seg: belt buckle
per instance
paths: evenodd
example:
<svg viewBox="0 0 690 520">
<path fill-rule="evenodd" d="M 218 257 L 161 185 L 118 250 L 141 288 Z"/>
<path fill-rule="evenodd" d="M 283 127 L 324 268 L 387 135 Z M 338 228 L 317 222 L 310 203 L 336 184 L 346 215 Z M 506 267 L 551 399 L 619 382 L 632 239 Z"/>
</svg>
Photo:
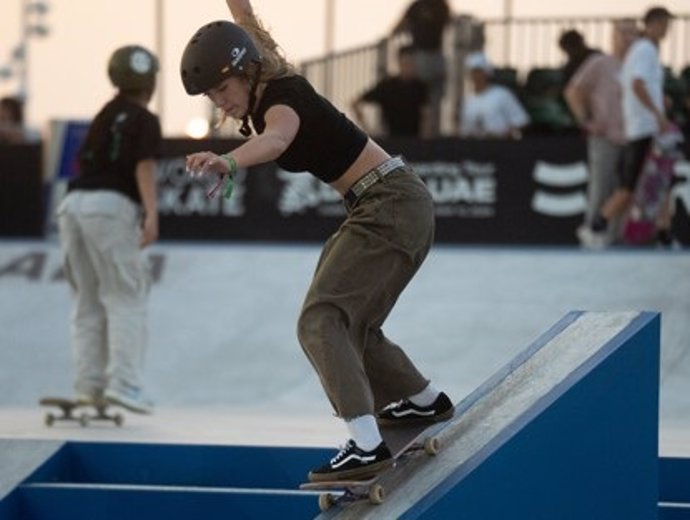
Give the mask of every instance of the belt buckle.
<svg viewBox="0 0 690 520">
<path fill-rule="evenodd" d="M 346 197 L 352 204 L 366 191 L 371 187 L 381 181 L 392 170 L 400 166 L 397 162 L 400 162 L 399 158 L 393 167 L 388 168 L 384 167 L 388 164 L 388 160 L 381 165 L 375 167 L 366 174 L 352 186 L 346 195 Z"/>
</svg>

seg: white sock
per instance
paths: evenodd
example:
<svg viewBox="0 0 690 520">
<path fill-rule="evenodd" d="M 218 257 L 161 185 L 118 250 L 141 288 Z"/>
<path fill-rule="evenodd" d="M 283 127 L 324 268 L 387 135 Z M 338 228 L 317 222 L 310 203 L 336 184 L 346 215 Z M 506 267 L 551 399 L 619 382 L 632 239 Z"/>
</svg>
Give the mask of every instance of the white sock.
<svg viewBox="0 0 690 520">
<path fill-rule="evenodd" d="M 412 403 L 418 406 L 424 407 L 429 406 L 439 397 L 440 391 L 434 387 L 430 382 L 422 391 L 408 398 Z"/>
<path fill-rule="evenodd" d="M 376 448 L 382 442 L 382 438 L 380 434 L 376 420 L 374 415 L 363 415 L 345 422 L 351 438 L 354 440 L 358 447 L 366 451 L 370 451 Z"/>
</svg>

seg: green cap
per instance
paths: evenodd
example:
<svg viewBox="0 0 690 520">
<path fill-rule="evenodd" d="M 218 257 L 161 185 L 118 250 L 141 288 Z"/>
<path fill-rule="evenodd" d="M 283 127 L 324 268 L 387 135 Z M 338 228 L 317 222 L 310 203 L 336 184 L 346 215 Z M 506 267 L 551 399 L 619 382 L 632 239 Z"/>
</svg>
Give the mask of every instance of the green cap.
<svg viewBox="0 0 690 520">
<path fill-rule="evenodd" d="M 155 77 L 159 69 L 159 65 L 158 60 L 155 55 L 143 47 L 136 45 L 130 45 L 119 48 L 115 50 L 110 59 L 108 65 L 108 74 L 110 79 L 114 86 L 121 89 L 129 90 L 153 88 L 155 84 Z"/>
</svg>

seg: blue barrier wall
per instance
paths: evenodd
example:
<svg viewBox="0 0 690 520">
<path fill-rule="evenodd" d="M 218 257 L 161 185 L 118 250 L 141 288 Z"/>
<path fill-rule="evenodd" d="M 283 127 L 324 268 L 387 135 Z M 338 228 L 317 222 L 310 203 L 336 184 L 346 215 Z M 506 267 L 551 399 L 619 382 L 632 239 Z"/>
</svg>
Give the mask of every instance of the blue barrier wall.
<svg viewBox="0 0 690 520">
<path fill-rule="evenodd" d="M 690 459 L 673 457 L 669 457 L 660 459 L 659 468 L 659 513 L 658 520 L 690 520 Z"/>
<path fill-rule="evenodd" d="M 387 501 L 379 507 L 364 502 L 323 514 L 323 518 L 373 518 L 493 520 L 512 519 L 568 519 L 688 520 L 690 461 L 664 459 L 660 475 L 658 453 L 658 416 L 660 315 L 652 313 L 570 313 L 458 406 L 456 417 L 442 426 L 448 443 L 437 457 L 412 457 L 400 462 L 398 470 L 384 475 L 380 482 L 385 486 L 397 480 L 397 486 L 387 487 Z M 0 520 L 47 520 L 183 518 L 221 519 L 311 518 L 319 514 L 315 494 L 297 490 L 309 469 L 323 462 L 333 451 L 325 449 L 138 444 L 69 443 L 62 446 L 0 503 Z M 482 422 L 486 416 L 492 424 Z"/>
<path fill-rule="evenodd" d="M 562 385 L 526 413 L 509 429 L 478 453 L 470 468 L 462 467 L 435 493 L 443 496 L 439 499 L 432 495 L 412 509 L 404 518 L 447 519 L 461 512 L 463 520 L 538 519 L 606 520 L 617 518 L 648 520 L 656 517 L 658 492 L 658 412 L 660 319 L 657 314 L 643 313 L 622 333 L 602 348 L 586 365 L 581 367 Z"/>
<path fill-rule="evenodd" d="M 173 519 L 191 518 L 218 519 L 261 519 L 272 518 L 278 510 L 281 518 L 290 519 L 312 518 L 319 512 L 314 496 L 296 491 L 307 472 L 330 455 L 332 450 L 295 448 L 86 443 L 68 443 L 47 461 L 4 501 L 0 502 L 0 520 L 27 518 L 34 520 L 99 520 L 168 518 Z"/>
</svg>

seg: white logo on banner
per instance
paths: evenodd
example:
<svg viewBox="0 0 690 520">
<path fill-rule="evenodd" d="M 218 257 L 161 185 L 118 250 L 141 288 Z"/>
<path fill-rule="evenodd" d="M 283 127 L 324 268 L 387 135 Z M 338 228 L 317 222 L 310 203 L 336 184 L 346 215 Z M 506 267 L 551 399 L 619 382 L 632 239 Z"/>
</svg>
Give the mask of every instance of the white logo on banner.
<svg viewBox="0 0 690 520">
<path fill-rule="evenodd" d="M 570 190 L 566 193 L 555 193 L 543 190 L 537 190 L 533 197 L 531 207 L 537 213 L 558 217 L 567 217 L 579 215 L 585 211 L 587 203 L 586 190 L 583 186 L 587 181 L 588 173 L 586 164 L 581 162 L 564 165 L 559 165 L 537 161 L 533 174 L 534 181 L 548 188 L 565 188 Z"/>
<path fill-rule="evenodd" d="M 442 217 L 491 218 L 495 215 L 496 192 L 496 168 L 494 164 L 471 161 L 453 162 L 412 163 L 414 170 L 425 181 L 434 200 L 436 215 Z M 278 169 L 277 176 L 284 184 L 278 200 L 278 209 L 283 216 L 300 215 L 313 208 L 319 216 L 344 216 L 342 199 L 336 190 L 318 180 L 306 172 L 296 173 Z"/>
<path fill-rule="evenodd" d="M 303 214 L 310 209 L 316 209 L 319 215 L 328 216 L 341 216 L 345 214 L 342 199 L 337 191 L 328 185 L 323 183 L 307 172 L 289 172 L 279 168 L 276 173 L 277 177 L 284 183 L 277 202 L 278 208 L 282 216 L 287 216 Z"/>
<path fill-rule="evenodd" d="M 159 194 L 159 214 L 168 216 L 241 216 L 245 214 L 244 202 L 246 169 L 242 168 L 238 170 L 234 178 L 234 190 L 231 198 L 217 197 L 209 199 L 206 194 L 208 187 L 201 179 L 196 179 L 187 174 L 185 168 L 186 161 L 184 157 L 177 157 L 157 160 L 157 174 Z"/>
<path fill-rule="evenodd" d="M 491 218 L 496 214 L 496 195 L 497 185 L 495 164 L 466 160 L 459 162 L 443 162 L 413 163 L 413 168 L 425 182 L 434 200 L 436 215 L 440 217 Z"/>
</svg>

